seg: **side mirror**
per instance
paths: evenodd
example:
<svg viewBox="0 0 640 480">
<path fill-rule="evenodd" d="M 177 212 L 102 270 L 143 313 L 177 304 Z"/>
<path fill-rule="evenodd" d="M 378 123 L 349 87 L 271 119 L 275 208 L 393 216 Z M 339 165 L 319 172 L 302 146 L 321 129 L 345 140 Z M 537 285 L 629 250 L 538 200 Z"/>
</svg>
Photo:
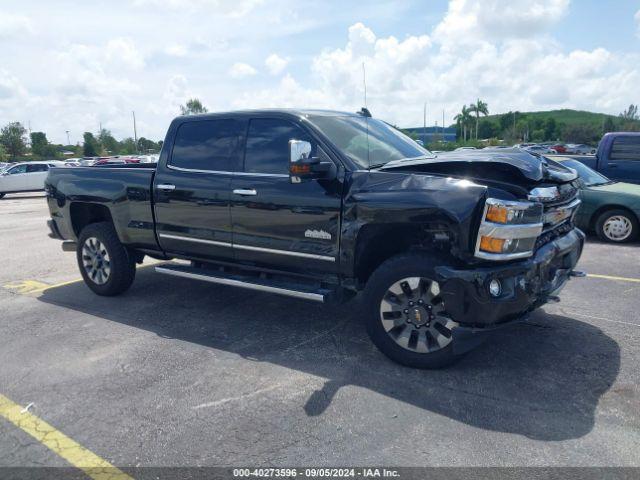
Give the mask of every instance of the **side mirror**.
<svg viewBox="0 0 640 480">
<path fill-rule="evenodd" d="M 305 141 L 293 139 L 289 141 L 289 171 L 291 183 L 300 183 L 306 179 L 317 179 L 326 177 L 331 170 L 333 162 L 321 162 L 318 157 L 311 157 L 312 146 L 309 142 Z"/>
</svg>

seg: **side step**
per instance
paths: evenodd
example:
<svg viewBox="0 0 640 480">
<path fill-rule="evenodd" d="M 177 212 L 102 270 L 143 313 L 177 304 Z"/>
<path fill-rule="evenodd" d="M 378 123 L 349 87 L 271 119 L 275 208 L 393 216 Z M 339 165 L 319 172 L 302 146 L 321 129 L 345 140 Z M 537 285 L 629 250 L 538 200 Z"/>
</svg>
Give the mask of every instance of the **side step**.
<svg viewBox="0 0 640 480">
<path fill-rule="evenodd" d="M 169 275 L 248 289 L 271 293 L 320 302 L 328 302 L 334 291 L 326 288 L 322 288 L 317 284 L 302 284 L 298 281 L 270 278 L 263 278 L 256 275 L 247 275 L 239 273 L 232 273 L 219 269 L 213 269 L 177 264 L 165 264 L 154 268 L 156 272 Z"/>
</svg>

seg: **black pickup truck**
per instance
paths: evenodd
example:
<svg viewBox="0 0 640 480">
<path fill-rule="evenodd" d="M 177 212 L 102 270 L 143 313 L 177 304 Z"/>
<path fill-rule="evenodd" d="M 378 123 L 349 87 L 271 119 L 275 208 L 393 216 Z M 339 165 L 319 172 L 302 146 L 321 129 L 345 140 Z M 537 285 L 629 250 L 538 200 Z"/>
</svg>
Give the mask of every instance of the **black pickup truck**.
<svg viewBox="0 0 640 480">
<path fill-rule="evenodd" d="M 361 292 L 364 324 L 373 342 L 389 357 L 408 366 L 431 368 L 444 366 L 481 341 L 490 332 L 519 320 L 547 301 L 558 301 L 557 294 L 572 275 L 582 250 L 585 235 L 572 224 L 579 203 L 575 172 L 559 164 L 519 150 L 493 150 L 434 155 L 383 121 L 373 118 L 365 109 L 357 114 L 328 111 L 278 110 L 237 112 L 178 117 L 171 124 L 157 165 L 53 168 L 46 182 L 52 237 L 65 240 L 63 249 L 76 251 L 80 271 L 87 285 L 98 295 L 118 295 L 129 288 L 144 257 L 188 260 L 156 266 L 156 272 L 321 302 L 347 301 Z"/>
</svg>

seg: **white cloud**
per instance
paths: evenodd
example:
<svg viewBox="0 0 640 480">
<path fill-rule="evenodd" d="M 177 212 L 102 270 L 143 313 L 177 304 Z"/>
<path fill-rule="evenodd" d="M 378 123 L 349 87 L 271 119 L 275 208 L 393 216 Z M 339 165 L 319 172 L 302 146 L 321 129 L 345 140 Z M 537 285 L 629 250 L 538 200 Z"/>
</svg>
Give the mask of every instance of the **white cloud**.
<svg viewBox="0 0 640 480">
<path fill-rule="evenodd" d="M 265 60 L 265 65 L 269 71 L 273 75 L 279 75 L 287 66 L 289 62 L 289 58 L 284 58 L 274 53 L 268 56 Z"/>
<path fill-rule="evenodd" d="M 250 13 L 256 7 L 261 4 L 264 0 L 134 0 L 133 5 L 139 7 L 151 7 L 194 12 L 199 10 L 203 10 L 215 14 L 220 14 L 235 18 L 243 17 Z"/>
<path fill-rule="evenodd" d="M 640 53 L 593 46 L 592 38 L 581 48 L 568 48 L 553 34 L 562 19 L 579 23 L 584 11 L 568 8 L 568 0 L 451 0 L 434 27 L 408 35 L 399 8 L 394 0 L 377 0 L 366 15 L 337 1 L 318 4 L 286 0 L 263 1 L 249 0 L 123 0 L 115 9 L 105 9 L 96 2 L 76 2 L 72 20 L 49 1 L 35 6 L 19 0 L 9 0 L 11 15 L 0 11 L 0 44 L 5 52 L 0 67 L 0 126 L 14 120 L 31 120 L 33 128 L 45 131 L 55 141 L 66 140 L 65 129 L 77 140 L 83 131 L 96 131 L 100 122 L 118 137 L 131 135 L 131 110 L 135 110 L 140 135 L 156 139 L 163 137 L 170 120 L 189 97 L 199 97 L 211 112 L 241 107 L 316 107 L 355 111 L 364 104 L 362 64 L 366 65 L 368 104 L 374 115 L 402 126 L 421 124 L 423 103 L 428 102 L 428 122 L 441 121 L 443 108 L 448 123 L 462 105 L 480 98 L 488 102 L 491 113 L 558 108 L 577 108 L 617 114 L 635 100 L 640 79 Z M 371 27 L 376 23 L 384 24 L 385 35 Z M 346 20 L 352 26 L 334 33 Z M 581 46 L 581 36 L 571 40 Z M 372 11 L 384 12 L 372 19 Z M 635 17 L 640 30 L 640 12 Z M 36 24 L 41 17 L 51 21 Z M 612 13 L 603 9 L 603 17 Z"/>
<path fill-rule="evenodd" d="M 18 37 L 22 35 L 34 33 L 34 28 L 31 21 L 27 16 L 11 14 L 4 12 L 0 12 L 0 40 L 9 38 Z"/>
<path fill-rule="evenodd" d="M 451 0 L 445 17 L 435 30 L 434 37 L 443 43 L 458 44 L 473 43 L 483 39 L 503 39 L 511 37 L 526 37 L 548 30 L 567 13 L 570 0 Z"/>
<path fill-rule="evenodd" d="M 252 76 L 257 73 L 256 69 L 247 63 L 238 62 L 233 64 L 229 71 L 230 76 L 235 79 L 239 79 Z"/>
</svg>

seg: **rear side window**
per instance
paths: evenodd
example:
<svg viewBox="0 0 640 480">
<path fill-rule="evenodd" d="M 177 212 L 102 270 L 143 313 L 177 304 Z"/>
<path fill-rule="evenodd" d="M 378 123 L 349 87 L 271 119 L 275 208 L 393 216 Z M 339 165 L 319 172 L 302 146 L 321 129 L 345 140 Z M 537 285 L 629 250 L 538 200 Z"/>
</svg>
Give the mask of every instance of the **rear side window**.
<svg viewBox="0 0 640 480">
<path fill-rule="evenodd" d="M 640 161 L 640 136 L 619 136 L 614 139 L 611 154 L 611 160 L 625 160 Z"/>
<path fill-rule="evenodd" d="M 245 172 L 254 173 L 281 174 L 288 174 L 289 168 L 289 140 L 293 139 L 311 142 L 309 135 L 300 127 L 288 121 L 279 119 L 253 119 L 250 123 L 246 146 L 245 161 Z"/>
<path fill-rule="evenodd" d="M 219 120 L 208 120 L 188 122 L 184 123 L 178 128 L 169 165 L 175 167 L 193 170 L 218 171 L 233 171 L 237 163 L 242 127 L 242 122 L 231 119 L 221 119 Z"/>
<path fill-rule="evenodd" d="M 27 165 L 27 173 L 45 172 L 49 170 L 49 169 L 48 165 L 44 164 L 36 164 L 32 165 Z"/>
</svg>

